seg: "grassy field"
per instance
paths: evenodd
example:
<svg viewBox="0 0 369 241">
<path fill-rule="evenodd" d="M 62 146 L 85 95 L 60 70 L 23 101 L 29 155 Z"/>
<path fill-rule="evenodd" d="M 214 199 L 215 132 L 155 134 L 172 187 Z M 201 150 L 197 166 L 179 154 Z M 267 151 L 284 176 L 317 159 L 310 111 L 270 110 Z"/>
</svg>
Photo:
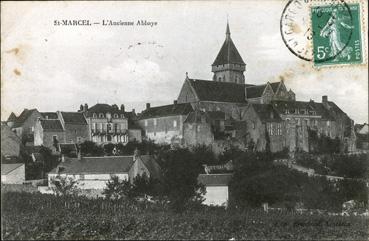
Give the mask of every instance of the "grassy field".
<svg viewBox="0 0 369 241">
<path fill-rule="evenodd" d="M 152 204 L 122 203 L 117 203 L 100 200 L 89 200 L 81 197 L 70 199 L 58 198 L 48 195 L 29 193 L 7 192 L 2 194 L 2 239 L 8 240 L 19 239 L 45 239 L 49 240 L 62 239 L 92 239 L 96 240 L 107 239 L 243 239 L 340 239 L 368 240 L 369 235 L 369 221 L 367 217 L 349 217 L 318 215 L 301 215 L 284 212 L 265 213 L 261 210 L 250 210 L 246 211 L 226 210 L 218 208 L 202 208 L 198 210 L 193 210 L 178 214 L 167 211 L 164 207 Z"/>
</svg>

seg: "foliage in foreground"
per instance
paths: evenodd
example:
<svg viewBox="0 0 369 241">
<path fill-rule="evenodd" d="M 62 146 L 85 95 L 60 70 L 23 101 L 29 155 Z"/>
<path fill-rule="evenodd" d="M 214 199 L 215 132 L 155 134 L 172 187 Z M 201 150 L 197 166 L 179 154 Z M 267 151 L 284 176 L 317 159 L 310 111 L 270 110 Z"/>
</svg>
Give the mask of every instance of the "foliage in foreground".
<svg viewBox="0 0 369 241">
<path fill-rule="evenodd" d="M 364 217 L 347 217 L 320 215 L 298 215 L 290 213 L 265 213 L 260 210 L 226 210 L 219 208 L 204 207 L 197 211 L 190 210 L 180 214 L 169 212 L 166 208 L 156 204 L 144 203 L 105 201 L 101 199 L 91 200 L 80 197 L 67 198 L 48 195 L 10 192 L 3 194 L 2 233 L 2 238 L 6 240 L 15 239 L 43 239 L 50 240 L 65 239 L 69 240 L 76 239 L 92 240 L 121 239 L 215 239 L 269 239 L 347 239 L 360 240 L 367 239 L 369 234 L 368 230 L 369 220 Z"/>
</svg>

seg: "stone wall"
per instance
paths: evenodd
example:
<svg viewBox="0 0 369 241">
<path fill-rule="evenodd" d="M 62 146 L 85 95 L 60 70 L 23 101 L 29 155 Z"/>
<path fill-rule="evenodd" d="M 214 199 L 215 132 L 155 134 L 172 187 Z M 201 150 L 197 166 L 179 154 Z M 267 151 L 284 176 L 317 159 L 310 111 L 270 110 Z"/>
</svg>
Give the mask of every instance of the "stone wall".
<svg viewBox="0 0 369 241">
<path fill-rule="evenodd" d="M 138 125 L 143 129 L 145 133 L 145 137 L 158 143 L 162 143 L 171 144 L 176 143 L 180 144 L 183 140 L 183 122 L 187 116 L 181 115 L 176 115 L 174 116 L 168 116 L 153 118 L 143 119 L 138 121 Z"/>
</svg>

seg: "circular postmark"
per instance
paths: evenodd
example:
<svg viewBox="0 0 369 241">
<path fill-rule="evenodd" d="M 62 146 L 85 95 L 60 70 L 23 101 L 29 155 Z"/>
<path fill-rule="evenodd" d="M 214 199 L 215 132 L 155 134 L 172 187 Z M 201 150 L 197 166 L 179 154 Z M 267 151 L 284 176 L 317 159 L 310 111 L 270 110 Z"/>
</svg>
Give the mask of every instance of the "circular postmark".
<svg viewBox="0 0 369 241">
<path fill-rule="evenodd" d="M 338 56 L 345 55 L 350 50 L 346 48 L 350 41 L 352 33 L 352 16 L 349 6 L 342 0 L 317 1 L 309 0 L 289 0 L 282 13 L 280 21 L 280 30 L 283 41 L 288 49 L 295 55 L 300 58 L 307 61 L 313 61 L 316 63 L 334 60 Z M 326 43 L 316 48 L 318 41 Z"/>
</svg>

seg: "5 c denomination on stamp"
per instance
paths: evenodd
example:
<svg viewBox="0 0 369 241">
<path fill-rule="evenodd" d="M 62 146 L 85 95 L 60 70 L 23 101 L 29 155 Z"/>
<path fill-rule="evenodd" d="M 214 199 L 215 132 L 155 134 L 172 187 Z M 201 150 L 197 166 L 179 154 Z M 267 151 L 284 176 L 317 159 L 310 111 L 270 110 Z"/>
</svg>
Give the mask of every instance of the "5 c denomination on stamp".
<svg viewBox="0 0 369 241">
<path fill-rule="evenodd" d="M 313 33 L 313 58 L 315 66 L 348 64 L 359 64 L 363 62 L 363 58 L 361 28 L 360 3 L 348 4 L 342 1 L 336 4 L 324 4 L 311 7 L 311 22 Z"/>
</svg>

